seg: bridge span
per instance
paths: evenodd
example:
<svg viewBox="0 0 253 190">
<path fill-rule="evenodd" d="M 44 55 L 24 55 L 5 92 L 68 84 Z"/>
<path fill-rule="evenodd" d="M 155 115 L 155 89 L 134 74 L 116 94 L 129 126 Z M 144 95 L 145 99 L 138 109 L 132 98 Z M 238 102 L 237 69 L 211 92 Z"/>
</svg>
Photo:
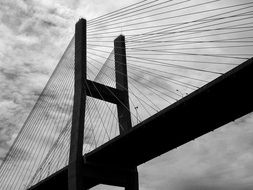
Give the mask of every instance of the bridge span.
<svg viewBox="0 0 253 190">
<path fill-rule="evenodd" d="M 84 174 L 83 178 L 86 189 L 101 184 L 115 185 L 122 186 L 126 185 L 128 177 L 132 177 L 134 171 L 130 169 L 142 164 L 160 155 L 199 137 L 243 116 L 253 111 L 253 92 L 250 85 L 253 80 L 253 60 L 252 58 L 194 92 L 142 122 L 130 130 L 126 133 L 115 138 L 84 156 L 83 168 Z M 68 190 L 68 168 L 67 166 L 29 189 L 30 190 L 55 189 Z"/>
</svg>

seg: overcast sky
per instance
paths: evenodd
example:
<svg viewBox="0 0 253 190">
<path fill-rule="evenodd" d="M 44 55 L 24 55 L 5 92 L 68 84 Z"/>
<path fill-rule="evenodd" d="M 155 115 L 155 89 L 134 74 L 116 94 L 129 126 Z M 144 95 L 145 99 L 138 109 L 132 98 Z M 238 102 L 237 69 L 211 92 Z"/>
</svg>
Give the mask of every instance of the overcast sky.
<svg viewBox="0 0 253 190">
<path fill-rule="evenodd" d="M 3 158 L 32 107 L 72 37 L 74 32 L 74 25 L 78 18 L 83 17 L 90 19 L 105 14 L 109 12 L 138 1 L 138 0 L 119 1 L 111 0 L 75 0 L 0 0 L 0 106 L 0 156 Z M 196 190 L 201 189 L 210 190 L 246 190 L 253 189 L 253 116 L 250 114 L 219 129 L 196 140 L 163 155 L 139 167 L 140 185 L 140 190 Z"/>
</svg>

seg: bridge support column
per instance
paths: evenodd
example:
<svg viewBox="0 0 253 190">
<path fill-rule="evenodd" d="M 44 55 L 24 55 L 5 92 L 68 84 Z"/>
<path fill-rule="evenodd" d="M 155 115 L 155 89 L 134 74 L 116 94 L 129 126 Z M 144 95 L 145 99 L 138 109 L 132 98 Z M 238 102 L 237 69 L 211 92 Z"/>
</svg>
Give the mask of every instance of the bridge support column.
<svg viewBox="0 0 253 190">
<path fill-rule="evenodd" d="M 129 177 L 127 181 L 127 183 L 125 187 L 125 190 L 139 190 L 139 184 L 138 173 L 137 168 L 135 168 Z"/>
<path fill-rule="evenodd" d="M 116 85 L 116 89 L 117 89 L 123 92 L 123 95 L 121 101 L 117 106 L 118 113 L 119 127 L 120 134 L 122 134 L 126 132 L 132 128 L 130 111 L 129 102 L 128 88 L 127 69 L 126 55 L 125 44 L 125 38 L 123 35 L 119 35 L 114 41 L 114 45 L 115 63 L 115 71 Z"/>
<path fill-rule="evenodd" d="M 125 38 L 123 35 L 119 35 L 114 41 L 115 66 L 116 90 L 117 89 L 123 92 L 123 95 L 119 104 L 117 104 L 118 115 L 119 127 L 120 134 L 124 134 L 132 128 L 131 117 L 129 102 L 128 84 L 127 65 L 126 55 Z M 127 184 L 126 182 L 125 189 L 128 190 L 137 190 L 139 189 L 138 178 L 138 174 L 137 167 L 135 167 L 132 173 L 128 177 Z"/>
<path fill-rule="evenodd" d="M 74 101 L 72 119 L 71 137 L 70 148 L 69 160 L 68 175 L 68 190 L 79 190 L 83 189 L 83 169 L 82 171 L 83 165 L 83 157 L 82 153 L 83 147 L 84 125 L 85 112 L 86 92 L 85 88 L 86 78 L 86 20 L 81 19 L 76 23 L 75 34 L 75 73 L 74 96 Z"/>
<path fill-rule="evenodd" d="M 95 185 L 93 184 L 103 184 L 107 185 L 123 187 L 127 190 L 138 190 L 138 173 L 135 167 L 134 169 L 122 166 L 116 166 L 111 164 L 103 163 L 104 164 L 98 163 L 94 163 L 85 161 L 84 163 L 83 170 L 83 175 L 85 182 L 83 189 L 89 189 Z"/>
</svg>

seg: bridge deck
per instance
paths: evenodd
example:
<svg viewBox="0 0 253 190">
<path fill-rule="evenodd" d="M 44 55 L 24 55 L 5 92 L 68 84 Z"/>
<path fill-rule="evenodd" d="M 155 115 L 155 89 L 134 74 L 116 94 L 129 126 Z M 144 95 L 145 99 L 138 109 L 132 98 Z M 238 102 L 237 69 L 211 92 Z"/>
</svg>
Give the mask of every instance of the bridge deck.
<svg viewBox="0 0 253 190">
<path fill-rule="evenodd" d="M 127 133 L 125 135 L 119 136 L 91 152 L 85 156 L 86 161 L 94 163 L 105 163 L 115 165 L 119 165 L 122 163 L 129 166 L 137 166 L 146 162 L 170 150 L 182 145 L 223 125 L 253 111 L 253 92 L 250 88 L 253 80 L 253 59 L 250 59 L 232 70 L 206 85 L 184 98 L 139 124 Z M 65 168 L 44 180 L 30 189 L 32 190 L 47 189 L 53 189 L 54 186 L 60 189 L 67 189 L 67 166 Z M 87 187 L 95 186 L 99 183 L 88 178 L 83 180 L 87 180 Z"/>
</svg>

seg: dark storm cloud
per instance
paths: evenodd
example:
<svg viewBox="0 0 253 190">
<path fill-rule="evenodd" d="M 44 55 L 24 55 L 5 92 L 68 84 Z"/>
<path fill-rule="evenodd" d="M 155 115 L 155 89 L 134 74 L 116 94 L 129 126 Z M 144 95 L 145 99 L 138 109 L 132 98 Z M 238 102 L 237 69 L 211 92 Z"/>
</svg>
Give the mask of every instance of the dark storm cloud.
<svg viewBox="0 0 253 190">
<path fill-rule="evenodd" d="M 36 66 L 34 64 L 30 63 L 23 63 L 22 65 L 18 65 L 14 67 L 1 67 L 0 65 L 0 74 L 5 77 L 6 80 L 9 81 L 14 81 L 22 79 L 20 78 L 30 77 L 30 73 L 31 74 L 49 75 L 50 72 L 45 68 Z"/>
<path fill-rule="evenodd" d="M 5 71 L 7 70 L 3 68 L 0 68 L 0 71 L 3 76 L 5 76 L 6 80 L 12 80 L 13 81 L 18 79 L 19 77 L 19 72 L 14 71 L 14 72 L 9 71 Z"/>
</svg>

